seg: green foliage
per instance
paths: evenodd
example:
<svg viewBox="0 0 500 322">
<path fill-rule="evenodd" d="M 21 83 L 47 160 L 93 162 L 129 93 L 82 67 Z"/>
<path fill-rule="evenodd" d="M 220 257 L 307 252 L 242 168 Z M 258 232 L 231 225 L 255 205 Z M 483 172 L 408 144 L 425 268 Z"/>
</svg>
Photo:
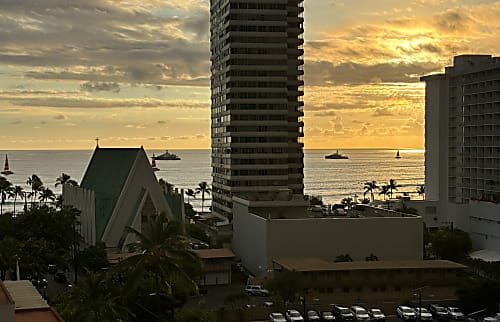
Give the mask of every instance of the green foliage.
<svg viewBox="0 0 500 322">
<path fill-rule="evenodd" d="M 500 302 L 500 281 L 498 280 L 485 279 L 477 276 L 466 276 L 461 282 L 457 290 L 457 295 L 461 306 L 465 312 L 472 312 L 485 309 L 489 312 L 496 312 L 498 305 Z"/>
<path fill-rule="evenodd" d="M 198 308 L 194 309 L 184 309 L 177 312 L 175 318 L 175 322 L 215 322 L 217 321 L 213 313 L 206 310 L 202 308 Z"/>
<path fill-rule="evenodd" d="M 349 254 L 343 254 L 336 256 L 336 257 L 334 261 L 335 262 L 352 262 L 353 260 Z"/>
<path fill-rule="evenodd" d="M 195 224 L 187 224 L 186 226 L 188 235 L 196 239 L 203 241 L 207 243 L 210 243 L 210 239 L 202 228 Z"/>
<path fill-rule="evenodd" d="M 226 304 L 230 304 L 232 306 L 236 304 L 238 304 L 241 306 L 249 301 L 249 296 L 245 291 L 241 291 L 237 293 L 228 294 L 224 299 L 224 303 Z"/>
<path fill-rule="evenodd" d="M 405 203 L 403 202 L 400 208 L 394 209 L 397 211 L 403 213 L 405 213 L 414 215 L 418 215 L 418 210 L 414 208 L 410 207 L 407 207 Z"/>
<path fill-rule="evenodd" d="M 305 199 L 308 200 L 311 206 L 318 205 L 323 205 L 323 202 L 321 196 L 307 195 L 305 195 Z"/>
<path fill-rule="evenodd" d="M 104 242 L 98 242 L 96 246 L 91 246 L 79 252 L 78 260 L 81 267 L 90 272 L 96 272 L 101 271 L 101 269 L 109 266 Z"/>
<path fill-rule="evenodd" d="M 468 255 L 472 248 L 472 243 L 470 238 L 468 234 L 462 230 L 456 229 L 444 228 L 446 229 L 441 229 L 436 232 L 432 234 L 431 238 L 432 248 L 433 253 L 439 257 L 439 258 L 454 261 L 460 261 L 465 259 Z"/>
<path fill-rule="evenodd" d="M 21 249 L 22 244 L 15 238 L 11 236 L 6 236 L 0 239 L 0 279 L 5 281 L 7 271 L 10 269 L 14 269 L 16 264 L 16 260 Z"/>
<path fill-rule="evenodd" d="M 196 195 L 201 194 L 202 198 L 202 213 L 204 209 L 205 194 L 210 195 L 211 193 L 211 189 L 207 182 L 203 181 L 204 182 L 199 183 L 198 187 L 195 189 L 195 193 Z"/>
<path fill-rule="evenodd" d="M 274 278 L 267 283 L 266 286 L 277 299 L 278 301 L 282 301 L 286 306 L 286 303 L 295 301 L 297 297 L 302 291 L 304 287 L 303 277 L 300 272 L 284 270 L 280 272 L 275 272 Z"/>
<path fill-rule="evenodd" d="M 365 257 L 365 261 L 378 261 L 378 257 L 372 253 L 369 256 Z"/>
</svg>

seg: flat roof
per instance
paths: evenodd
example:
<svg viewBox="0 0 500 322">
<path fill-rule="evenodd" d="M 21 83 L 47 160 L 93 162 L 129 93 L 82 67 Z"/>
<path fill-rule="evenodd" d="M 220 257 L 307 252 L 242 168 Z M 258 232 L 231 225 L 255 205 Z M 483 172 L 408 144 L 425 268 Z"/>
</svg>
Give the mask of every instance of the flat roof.
<svg viewBox="0 0 500 322">
<path fill-rule="evenodd" d="M 45 308 L 43 309 L 36 309 L 20 310 L 16 310 L 15 315 L 15 322 L 35 322 L 33 321 L 40 322 L 65 322 L 53 309 L 49 308 Z"/>
<path fill-rule="evenodd" d="M 4 281 L 5 286 L 14 301 L 16 310 L 21 309 L 46 308 L 50 308 L 50 307 L 30 281 L 26 280 L 20 280 L 18 281 Z"/>
<path fill-rule="evenodd" d="M 218 249 L 205 249 L 193 250 L 193 251 L 199 258 L 204 259 L 226 258 L 234 258 L 235 256 L 233 252 L 229 249 L 227 248 L 222 248 Z"/>
<path fill-rule="evenodd" d="M 462 269 L 467 266 L 446 260 L 426 260 L 404 261 L 364 261 L 342 262 L 331 262 L 317 258 L 286 258 L 284 259 L 277 259 L 273 260 L 274 263 L 288 270 L 292 270 L 304 272 L 309 271 L 332 271 L 355 270 L 393 269 L 445 269 L 449 268 L 456 269 Z"/>
</svg>

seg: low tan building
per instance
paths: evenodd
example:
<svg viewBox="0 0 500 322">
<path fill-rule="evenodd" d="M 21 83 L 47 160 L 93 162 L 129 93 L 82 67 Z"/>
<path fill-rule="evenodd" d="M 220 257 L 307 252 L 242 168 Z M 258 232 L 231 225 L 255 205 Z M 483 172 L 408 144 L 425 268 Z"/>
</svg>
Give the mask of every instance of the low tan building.
<svg viewBox="0 0 500 322">
<path fill-rule="evenodd" d="M 57 312 L 51 308 L 34 287 L 29 280 L 21 280 L 17 281 L 0 281 L 0 322 L 64 322 Z"/>
<path fill-rule="evenodd" d="M 331 262 L 315 258 L 309 258 L 295 259 L 277 259 L 273 261 L 274 274 L 278 274 L 283 270 L 299 272 L 310 299 L 318 299 L 318 303 L 338 303 L 348 305 L 356 303 L 383 307 L 391 310 L 403 302 L 417 302 L 420 295 L 423 302 L 445 301 L 454 300 L 458 274 L 465 269 L 465 266 L 451 261 L 439 260 L 386 261 Z"/>
<path fill-rule="evenodd" d="M 204 272 L 203 278 L 199 282 L 199 286 L 218 285 L 231 284 L 231 268 L 235 255 L 230 249 L 224 248 L 218 249 L 201 249 L 192 251 L 201 259 Z"/>
</svg>

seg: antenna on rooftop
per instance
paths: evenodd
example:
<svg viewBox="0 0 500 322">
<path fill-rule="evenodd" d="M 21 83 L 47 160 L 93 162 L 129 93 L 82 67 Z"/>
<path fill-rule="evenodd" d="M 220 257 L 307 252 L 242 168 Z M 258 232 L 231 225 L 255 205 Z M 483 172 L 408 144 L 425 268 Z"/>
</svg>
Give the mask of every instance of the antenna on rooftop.
<svg viewBox="0 0 500 322">
<path fill-rule="evenodd" d="M 95 140 L 96 142 L 96 148 L 99 148 L 99 139 L 97 136 Z"/>
</svg>

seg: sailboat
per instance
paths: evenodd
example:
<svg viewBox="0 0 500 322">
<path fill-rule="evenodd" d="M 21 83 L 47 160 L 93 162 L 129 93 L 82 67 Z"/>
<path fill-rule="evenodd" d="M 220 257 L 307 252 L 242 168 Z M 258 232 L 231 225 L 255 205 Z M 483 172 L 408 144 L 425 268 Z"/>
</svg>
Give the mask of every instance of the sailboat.
<svg viewBox="0 0 500 322">
<path fill-rule="evenodd" d="M 156 162 L 154 154 L 153 153 L 152 160 L 151 164 L 153 171 L 159 171 L 160 169 L 156 166 Z"/>
<path fill-rule="evenodd" d="M 4 167 L 4 170 L 1 172 L 0 173 L 4 175 L 9 175 L 15 173 L 9 169 L 9 166 L 8 159 L 7 155 L 6 155 Z"/>
<path fill-rule="evenodd" d="M 400 153 L 400 152 L 398 149 L 396 156 L 395 157 L 396 159 L 400 159 L 401 158 Z"/>
</svg>

